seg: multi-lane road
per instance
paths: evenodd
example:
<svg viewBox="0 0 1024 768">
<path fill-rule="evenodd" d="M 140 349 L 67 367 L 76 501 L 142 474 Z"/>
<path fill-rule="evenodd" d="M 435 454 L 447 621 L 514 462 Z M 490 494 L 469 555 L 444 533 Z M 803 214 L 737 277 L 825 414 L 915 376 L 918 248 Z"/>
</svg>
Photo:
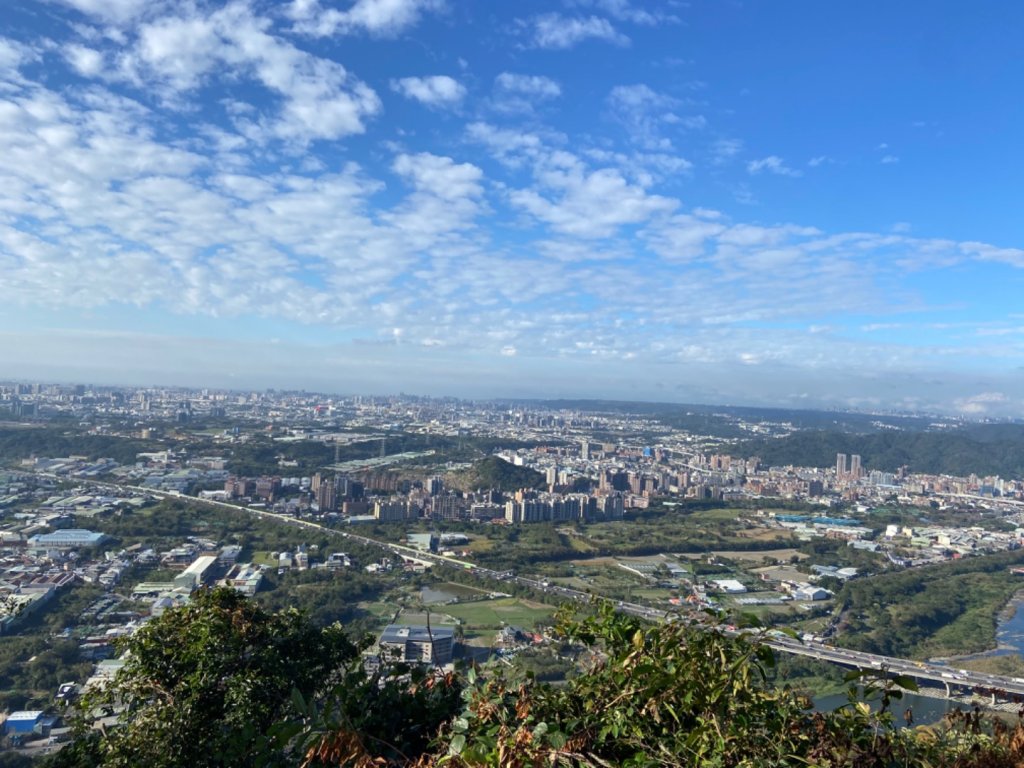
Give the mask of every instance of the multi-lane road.
<svg viewBox="0 0 1024 768">
<path fill-rule="evenodd" d="M 1024 697 L 1024 678 L 1015 678 L 951 668 L 947 666 L 855 651 L 813 642 L 807 643 L 787 636 L 764 635 L 761 640 L 776 651 L 808 657 L 853 668 L 875 670 L 890 675 L 902 675 L 945 686 L 948 693 L 954 690 L 972 690 L 997 695 L 1001 698 Z M 567 600 L 587 601 L 601 596 L 544 581 L 518 575 L 510 571 L 498 571 L 480 567 L 468 561 L 424 551 L 392 542 L 381 541 L 350 531 L 343 531 L 316 523 L 261 509 L 255 509 L 231 503 L 142 487 L 99 482 L 91 482 L 95 486 L 121 490 L 127 490 L 217 507 L 243 513 L 348 539 L 387 551 L 406 559 L 449 566 L 469 570 L 478 577 L 509 585 L 517 585 L 548 593 Z M 614 607 L 620 612 L 654 622 L 667 620 L 676 614 L 636 603 L 617 600 Z M 726 630 L 739 633 L 744 630 Z"/>
</svg>

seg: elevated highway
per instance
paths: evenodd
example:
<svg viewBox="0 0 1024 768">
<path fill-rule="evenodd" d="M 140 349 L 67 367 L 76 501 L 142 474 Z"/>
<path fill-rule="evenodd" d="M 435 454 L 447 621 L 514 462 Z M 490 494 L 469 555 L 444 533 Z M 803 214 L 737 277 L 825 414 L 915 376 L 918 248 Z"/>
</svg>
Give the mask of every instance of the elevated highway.
<svg viewBox="0 0 1024 768">
<path fill-rule="evenodd" d="M 948 697 L 957 691 L 972 692 L 989 696 L 993 705 L 1000 701 L 1024 701 L 1024 678 L 1015 678 L 951 668 L 947 666 L 845 649 L 818 643 L 806 643 L 787 637 L 764 635 L 761 640 L 775 651 L 814 659 L 856 669 L 873 670 L 889 676 L 901 675 L 944 688 Z M 508 571 L 497 571 L 480 567 L 468 561 L 427 552 L 400 544 L 378 540 L 350 531 L 345 531 L 281 514 L 211 499 L 205 499 L 172 491 L 161 491 L 138 486 L 90 481 L 91 485 L 119 490 L 128 490 L 164 498 L 186 500 L 190 503 L 203 504 L 307 529 L 315 532 L 348 539 L 388 551 L 406 560 L 422 563 L 445 565 L 472 571 L 476 576 L 507 584 L 515 584 L 541 591 L 569 600 L 588 601 L 598 595 L 517 575 Z M 677 614 L 631 602 L 617 601 L 614 606 L 619 612 L 652 621 L 666 621 Z"/>
</svg>

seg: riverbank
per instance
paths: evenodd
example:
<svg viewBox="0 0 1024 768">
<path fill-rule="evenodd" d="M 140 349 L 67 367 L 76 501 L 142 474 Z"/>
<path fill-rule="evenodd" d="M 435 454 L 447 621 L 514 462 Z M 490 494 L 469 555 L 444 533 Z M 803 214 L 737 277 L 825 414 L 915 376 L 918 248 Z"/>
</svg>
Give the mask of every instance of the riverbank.
<svg viewBox="0 0 1024 768">
<path fill-rule="evenodd" d="M 1006 656 L 1017 656 L 1020 660 L 1019 665 L 1013 665 L 1012 670 L 1005 672 L 1013 676 L 1024 670 L 1024 641 L 1024 605 L 1024 587 L 1016 592 L 996 616 L 995 647 L 984 651 L 930 658 L 929 662 L 942 664 L 961 665 L 980 671 L 995 671 L 990 669 L 982 669 L 971 663 Z"/>
</svg>

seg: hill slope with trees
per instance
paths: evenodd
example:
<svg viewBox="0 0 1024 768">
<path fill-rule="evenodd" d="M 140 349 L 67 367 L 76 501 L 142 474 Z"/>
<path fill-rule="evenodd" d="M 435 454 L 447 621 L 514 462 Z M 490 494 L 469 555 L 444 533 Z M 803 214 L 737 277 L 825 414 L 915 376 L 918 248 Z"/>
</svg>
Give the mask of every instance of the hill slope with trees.
<svg viewBox="0 0 1024 768">
<path fill-rule="evenodd" d="M 446 479 L 449 486 L 466 491 L 472 491 L 480 489 L 495 489 L 508 492 L 526 488 L 539 488 L 544 484 L 545 476 L 533 469 L 512 464 L 497 456 L 489 456 L 476 462 L 468 469 L 449 474 Z"/>
<path fill-rule="evenodd" d="M 680 620 L 647 627 L 636 619 L 615 614 L 607 602 L 582 616 L 562 615 L 556 631 L 562 642 L 583 648 L 588 667 L 563 685 L 507 682 L 500 670 L 485 675 L 472 667 L 465 674 L 387 664 L 370 673 L 338 626 L 318 629 L 294 609 L 271 614 L 226 588 L 198 593 L 190 605 L 169 610 L 121 644 L 128 661 L 107 687 L 84 697 L 73 743 L 38 764 L 46 768 L 137 766 L 205 768 L 234 766 L 316 768 L 324 766 L 438 768 L 568 766 L 592 767 L 763 766 L 955 766 L 959 768 L 1011 768 L 1024 760 L 1024 724 L 1012 729 L 972 713 L 941 728 L 897 729 L 889 707 L 898 694 L 889 684 L 862 680 L 879 697 L 878 712 L 858 701 L 831 713 L 815 713 L 801 694 L 766 683 L 774 657 L 757 635 L 733 635 Z M 97 730 L 89 718 L 93 713 L 116 718 Z"/>
<path fill-rule="evenodd" d="M 834 466 L 836 453 L 859 454 L 862 458 L 862 466 L 869 470 L 894 471 L 905 465 L 912 472 L 966 476 L 971 473 L 982 475 L 998 474 L 1004 477 L 1024 477 L 1024 432 L 1019 425 L 983 425 L 1002 428 L 988 429 L 979 427 L 938 432 L 885 431 L 868 434 L 854 434 L 832 431 L 810 431 L 798 432 L 782 438 L 754 440 L 736 444 L 732 451 L 745 456 L 757 456 L 772 466 L 788 465 L 824 467 Z"/>
</svg>

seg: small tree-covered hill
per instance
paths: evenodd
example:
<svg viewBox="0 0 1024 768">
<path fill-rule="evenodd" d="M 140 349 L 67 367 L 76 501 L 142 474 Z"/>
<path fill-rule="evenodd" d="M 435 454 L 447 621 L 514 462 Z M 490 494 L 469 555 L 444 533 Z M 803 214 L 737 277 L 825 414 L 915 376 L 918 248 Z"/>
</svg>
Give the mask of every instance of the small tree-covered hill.
<svg viewBox="0 0 1024 768">
<path fill-rule="evenodd" d="M 913 472 L 961 475 L 973 473 L 980 475 L 998 474 L 1007 477 L 1024 477 L 1024 433 L 1018 425 L 994 425 L 1002 428 L 989 430 L 978 427 L 939 432 L 891 431 L 857 435 L 832 431 L 803 431 L 778 439 L 747 441 L 736 446 L 735 453 L 746 456 L 758 456 L 767 464 L 827 467 L 834 466 L 837 453 L 861 455 L 864 468 L 893 471 L 905 465 Z"/>
<path fill-rule="evenodd" d="M 447 478 L 447 484 L 452 487 L 467 491 L 482 489 L 495 489 L 503 491 L 512 491 L 524 488 L 536 488 L 543 485 L 545 478 L 541 473 L 529 468 L 514 465 L 496 456 L 490 456 L 474 463 L 470 468 L 450 474 Z"/>
</svg>

